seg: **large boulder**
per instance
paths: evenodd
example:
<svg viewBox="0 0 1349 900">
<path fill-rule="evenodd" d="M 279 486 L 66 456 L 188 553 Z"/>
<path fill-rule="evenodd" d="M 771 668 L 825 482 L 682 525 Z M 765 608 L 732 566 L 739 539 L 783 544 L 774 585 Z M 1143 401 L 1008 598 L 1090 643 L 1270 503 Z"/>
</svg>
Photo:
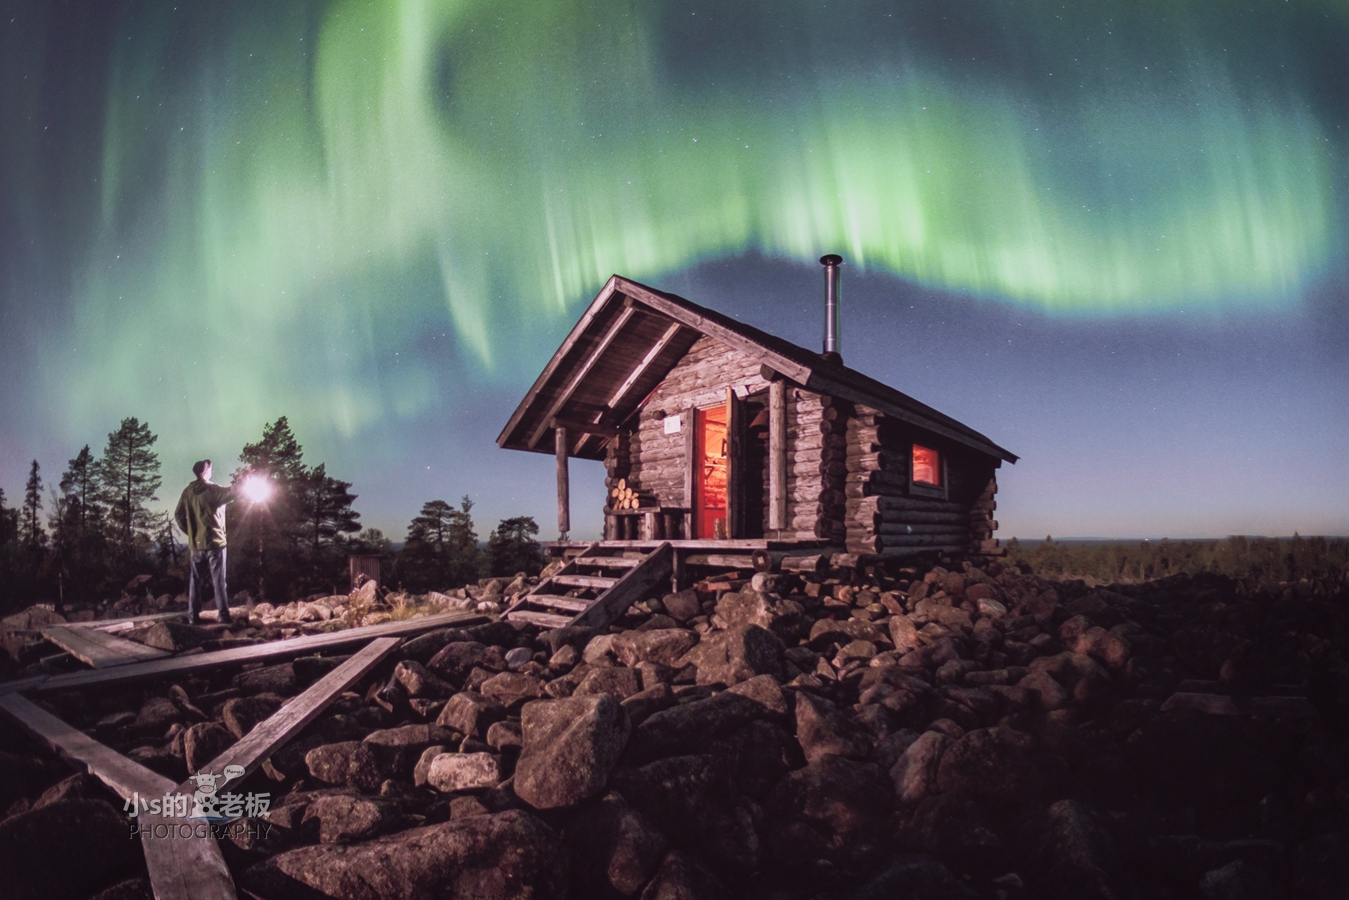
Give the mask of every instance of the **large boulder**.
<svg viewBox="0 0 1349 900">
<path fill-rule="evenodd" d="M 436 720 L 436 725 L 455 730 L 462 734 L 482 739 L 491 725 L 505 718 L 507 714 L 506 707 L 496 700 L 474 692 L 465 691 L 455 695 L 448 700 Z"/>
<path fill-rule="evenodd" d="M 135 874 L 143 859 L 139 842 L 128 838 L 130 821 L 124 813 L 103 800 L 72 799 L 55 802 L 0 821 L 0 892 L 13 900 L 80 900 L 98 890 Z"/>
<path fill-rule="evenodd" d="M 1135 896 L 1110 834 L 1091 809 L 1076 800 L 1062 800 L 1051 805 L 1032 829 L 1036 864 L 1045 900 L 1079 900 L 1086 897 L 1095 900 L 1124 900 Z"/>
<path fill-rule="evenodd" d="M 943 792 L 963 792 L 1003 805 L 1019 807 L 1039 803 L 1046 794 L 1064 787 L 1066 768 L 1056 755 L 1041 752 L 1033 736 L 1004 727 L 971 730 L 942 753 L 937 774 L 937 788 Z"/>
<path fill-rule="evenodd" d="M 430 658 L 426 665 L 429 670 L 438 676 L 458 684 L 476 667 L 485 668 L 492 668 L 495 660 L 486 645 L 472 640 L 465 641 L 452 641 L 446 644 Z"/>
<path fill-rule="evenodd" d="M 696 682 L 700 685 L 726 684 L 733 685 L 767 673 L 780 678 L 783 673 L 784 646 L 776 636 L 759 626 L 750 624 L 742 626 L 704 638 L 701 642 L 677 661 L 676 666 L 681 668 L 690 664 L 696 667 Z"/>
<path fill-rule="evenodd" d="M 804 692 L 798 693 L 795 706 L 796 720 L 796 734 L 808 762 L 816 762 L 831 754 L 860 759 L 868 757 L 874 748 L 875 740 L 868 731 L 828 701 Z"/>
<path fill-rule="evenodd" d="M 755 810 L 746 799 L 738 794 L 730 782 L 732 761 L 727 754 L 716 753 L 664 758 L 635 769 L 619 769 L 613 775 L 613 787 L 665 834 L 674 837 L 696 851 L 717 868 L 738 877 L 748 876 L 758 865 L 760 842 L 755 823 Z"/>
<path fill-rule="evenodd" d="M 346 741 L 316 746 L 305 755 L 305 762 L 310 775 L 321 782 L 337 785 L 346 784 L 368 792 L 376 790 L 389 773 L 384 767 L 373 749 L 362 741 Z"/>
<path fill-rule="evenodd" d="M 139 641 L 147 646 L 172 653 L 176 653 L 197 647 L 214 636 L 211 630 L 181 622 L 159 621 L 137 636 Z"/>
<path fill-rule="evenodd" d="M 221 710 L 221 718 L 224 724 L 236 738 L 243 738 L 254 726 L 268 718 L 281 707 L 281 697 L 259 696 L 233 698 L 226 701 Z"/>
<path fill-rule="evenodd" d="M 541 698 L 545 695 L 544 690 L 545 682 L 534 676 L 523 673 L 506 671 L 495 675 L 488 679 L 481 685 L 480 690 L 483 696 L 497 701 L 508 709 L 517 708 L 528 701 Z"/>
<path fill-rule="evenodd" d="M 294 694 L 298 688 L 298 682 L 292 663 L 285 663 L 263 667 L 240 673 L 234 680 L 234 684 L 243 694 L 255 694 L 266 693 L 287 696 Z"/>
<path fill-rule="evenodd" d="M 630 725 L 626 712 L 618 700 L 609 694 L 594 694 L 555 700 L 540 700 L 525 704 L 521 712 L 522 748 L 514 775 L 514 790 L 519 798 L 537 809 L 552 809 L 574 805 L 602 793 L 610 774 L 628 740 Z"/>
<path fill-rule="evenodd" d="M 263 900 L 325 897 L 334 900 L 420 900 L 429 896 L 447 900 L 562 900 L 567 896 L 568 860 L 564 845 L 553 831 L 527 812 L 512 810 L 493 815 L 479 815 L 406 831 L 351 846 L 324 845 L 295 849 L 272 857 L 246 870 L 240 880 L 242 888 Z"/>
<path fill-rule="evenodd" d="M 319 827 L 319 839 L 323 844 L 344 843 L 366 840 L 395 827 L 404 820 L 397 812 L 396 804 L 387 801 L 375 800 L 353 795 L 333 794 L 320 797 L 307 804 L 302 820 L 306 823 L 317 820 Z"/>
<path fill-rule="evenodd" d="M 581 807 L 565 826 L 563 836 L 571 852 L 573 883 L 579 896 L 594 898 L 615 898 L 632 896 L 650 880 L 663 860 L 668 849 L 668 841 L 654 825 L 636 810 L 619 793 L 612 792 Z"/>
<path fill-rule="evenodd" d="M 669 628 L 646 631 L 631 631 L 616 635 L 610 646 L 611 652 L 623 666 L 633 667 L 642 662 L 653 662 L 670 666 L 699 642 L 698 633 L 681 628 Z"/>
<path fill-rule="evenodd" d="M 621 701 L 638 693 L 642 690 L 640 675 L 637 669 L 624 666 L 591 668 L 575 689 L 572 696 L 604 693 L 611 694 Z"/>
<path fill-rule="evenodd" d="M 365 737 L 364 741 L 375 754 L 381 769 L 395 777 L 408 778 L 422 753 L 432 745 L 449 743 L 452 733 L 447 729 L 435 725 L 412 724 L 394 728 L 374 731 Z"/>
<path fill-rule="evenodd" d="M 183 736 L 184 759 L 189 773 L 196 773 L 234 744 L 236 738 L 226 727 L 214 722 L 204 722 L 191 726 Z"/>
<path fill-rule="evenodd" d="M 770 850 L 775 859 L 786 867 L 799 868 L 815 859 L 845 860 L 868 851 L 867 844 L 877 840 L 877 826 L 891 808 L 893 788 L 887 775 L 877 766 L 833 754 L 788 774 L 771 792 L 765 802 Z"/>
<path fill-rule="evenodd" d="M 437 699 L 450 697 L 455 691 L 454 687 L 437 676 L 416 660 L 403 660 L 395 667 L 394 676 L 407 692 L 410 697 Z"/>
<path fill-rule="evenodd" d="M 749 698 L 726 690 L 704 699 L 677 705 L 650 715 L 634 731 L 631 744 L 633 754 L 639 761 L 705 751 L 714 740 L 727 734 L 748 722 L 767 715 L 764 705 Z"/>
<path fill-rule="evenodd" d="M 425 781 L 430 786 L 443 793 L 484 789 L 496 787 L 502 780 L 501 763 L 499 755 L 486 752 L 471 753 L 442 753 L 433 757 L 430 762 Z"/>
<path fill-rule="evenodd" d="M 916 804 L 936 790 L 938 770 L 943 754 L 955 742 L 947 735 L 937 731 L 926 731 L 907 747 L 890 771 L 896 795 L 902 804 Z"/>
<path fill-rule="evenodd" d="M 728 900 L 732 895 L 710 870 L 695 858 L 676 850 L 668 855 L 650 883 L 641 895 L 640 900 Z"/>
</svg>

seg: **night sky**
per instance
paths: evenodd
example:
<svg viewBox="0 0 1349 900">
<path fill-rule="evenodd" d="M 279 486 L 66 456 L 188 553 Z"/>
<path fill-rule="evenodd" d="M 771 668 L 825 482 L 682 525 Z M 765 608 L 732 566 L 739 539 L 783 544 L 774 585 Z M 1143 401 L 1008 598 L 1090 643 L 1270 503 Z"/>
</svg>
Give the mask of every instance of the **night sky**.
<svg viewBox="0 0 1349 900">
<path fill-rule="evenodd" d="M 1038 0 L 679 2 L 381 0 L 193 3 L 0 0 L 0 485 L 14 506 L 35 456 L 51 484 L 86 442 L 98 454 L 122 417 L 136 416 L 158 433 L 166 506 L 206 455 L 223 474 L 269 421 L 287 415 L 310 461 L 353 483 L 363 520 L 398 539 L 425 500 L 472 498 L 481 536 L 503 517 L 530 513 L 555 538 L 552 458 L 496 449 L 495 436 L 584 307 L 613 272 L 676 293 L 812 348 L 821 341 L 821 253 L 843 255 L 844 361 L 965 422 L 1022 457 L 999 472 L 999 536 L 1199 537 L 1349 533 L 1349 6 L 1342 0 L 1051 3 Z M 603 491 L 601 466 L 573 461 L 573 536 L 598 536 Z"/>
</svg>

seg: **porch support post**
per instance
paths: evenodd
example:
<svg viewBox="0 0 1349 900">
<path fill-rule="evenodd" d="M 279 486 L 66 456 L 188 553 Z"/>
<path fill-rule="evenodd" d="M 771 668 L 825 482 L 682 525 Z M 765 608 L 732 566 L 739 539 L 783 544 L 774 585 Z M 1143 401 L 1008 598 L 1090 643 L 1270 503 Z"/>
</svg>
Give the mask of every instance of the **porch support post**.
<svg viewBox="0 0 1349 900">
<path fill-rule="evenodd" d="M 780 377 L 770 382 L 769 393 L 769 503 L 768 528 L 770 532 L 778 532 L 786 527 L 787 438 L 786 393 L 786 384 Z"/>
<path fill-rule="evenodd" d="M 567 429 L 562 426 L 555 428 L 555 442 L 557 465 L 557 509 L 560 540 L 567 540 L 570 526 L 569 476 L 568 461 L 568 446 Z"/>
</svg>

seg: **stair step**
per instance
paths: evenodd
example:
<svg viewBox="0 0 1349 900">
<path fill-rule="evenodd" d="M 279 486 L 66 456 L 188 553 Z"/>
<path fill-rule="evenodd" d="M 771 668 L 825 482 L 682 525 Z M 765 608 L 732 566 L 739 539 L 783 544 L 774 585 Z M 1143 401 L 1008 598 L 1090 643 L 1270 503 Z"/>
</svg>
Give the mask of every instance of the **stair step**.
<svg viewBox="0 0 1349 900">
<path fill-rule="evenodd" d="M 559 628 L 568 626 L 572 622 L 572 617 L 526 610 L 519 610 L 507 613 L 506 618 L 511 621 L 518 621 L 541 626 L 547 628 Z"/>
<path fill-rule="evenodd" d="M 594 601 L 589 601 L 584 599 L 545 594 L 532 594 L 527 597 L 527 603 L 542 606 L 574 612 L 581 612 L 590 608 Z"/>
<path fill-rule="evenodd" d="M 620 557 L 589 556 L 575 558 L 576 564 L 596 567 L 619 568 L 634 568 L 644 560 L 640 557 Z"/>
<path fill-rule="evenodd" d="M 585 575 L 564 574 L 554 576 L 549 579 L 549 583 L 573 587 L 593 588 L 603 590 L 613 586 L 620 579 L 609 577 Z"/>
</svg>

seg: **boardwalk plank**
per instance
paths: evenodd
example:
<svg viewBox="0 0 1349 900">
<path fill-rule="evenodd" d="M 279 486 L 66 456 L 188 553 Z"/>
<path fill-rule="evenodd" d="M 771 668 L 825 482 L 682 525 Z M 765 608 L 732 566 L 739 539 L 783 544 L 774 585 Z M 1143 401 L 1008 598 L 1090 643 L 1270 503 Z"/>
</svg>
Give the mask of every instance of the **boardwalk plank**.
<svg viewBox="0 0 1349 900">
<path fill-rule="evenodd" d="M 365 642 L 377 637 L 410 635 L 443 627 L 472 625 L 487 621 L 486 617 L 474 613 L 456 612 L 366 626 L 231 649 L 161 659 L 104 669 L 17 680 L 0 684 L 0 695 L 25 691 L 47 692 L 119 685 L 152 679 L 174 677 L 227 665 L 241 665 L 248 662 L 283 658 Z"/>
<path fill-rule="evenodd" d="M 146 857 L 147 869 L 156 900 L 237 900 L 237 894 L 216 840 L 208 832 L 199 837 L 193 832 L 183 836 L 177 828 L 183 821 L 147 814 L 137 817 L 137 824 L 142 827 L 142 847 Z M 0 696 L 0 708 L 27 730 L 67 756 L 85 765 L 90 773 L 101 780 L 127 801 L 139 794 L 149 798 L 158 798 L 176 790 L 173 782 L 127 758 L 70 726 L 37 705 L 16 694 Z M 145 827 L 153 834 L 156 825 L 175 826 L 174 837 L 145 837 Z"/>
<path fill-rule="evenodd" d="M 168 652 L 109 634 L 90 629 L 81 629 L 64 626 L 49 626 L 42 630 L 44 637 L 91 667 L 103 668 L 163 658 L 169 656 Z"/>
<path fill-rule="evenodd" d="M 317 717 L 335 697 L 373 669 L 400 642 L 398 637 L 387 637 L 376 639 L 341 665 L 326 675 L 302 693 L 289 701 L 270 717 L 259 723 L 242 738 L 201 769 L 206 772 L 222 774 L 226 766 L 237 765 L 245 769 L 244 779 L 276 750 Z M 190 780 L 179 787 L 179 792 L 190 793 L 196 788 Z"/>
</svg>

